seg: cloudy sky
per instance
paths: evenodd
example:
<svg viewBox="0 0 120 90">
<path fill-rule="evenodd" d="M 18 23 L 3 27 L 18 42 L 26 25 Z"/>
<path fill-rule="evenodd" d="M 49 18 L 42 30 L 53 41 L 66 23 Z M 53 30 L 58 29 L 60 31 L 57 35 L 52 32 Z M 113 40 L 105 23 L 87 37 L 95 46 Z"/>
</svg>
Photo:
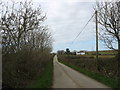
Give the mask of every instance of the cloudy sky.
<svg viewBox="0 0 120 90">
<path fill-rule="evenodd" d="M 52 31 L 54 40 L 53 47 L 53 51 L 62 50 L 66 50 L 64 49 L 69 48 L 71 51 L 76 50 L 95 50 L 95 25 L 94 18 L 92 19 L 88 25 L 76 40 L 74 41 L 75 38 L 78 34 L 83 28 L 84 26 L 91 17 L 94 12 L 93 7 L 95 6 L 95 2 L 84 2 L 78 1 L 74 2 L 70 1 L 53 1 L 49 2 L 45 2 L 41 3 L 42 6 L 44 10 L 47 14 L 47 23 L 50 27 Z M 99 49 L 106 49 L 102 46 L 104 45 L 100 45 Z"/>
<path fill-rule="evenodd" d="M 93 19 L 86 28 L 81 34 L 74 42 L 72 41 L 75 40 L 74 39 L 82 29 L 87 22 L 90 17 L 91 17 L 93 13 L 93 9 L 94 3 L 90 2 L 60 2 L 56 2 L 54 3 L 48 4 L 48 18 L 47 22 L 48 22 L 50 26 L 53 31 L 53 37 L 55 40 L 53 44 L 53 50 L 55 51 L 64 49 L 63 50 L 67 49 L 65 48 L 70 48 L 70 50 L 82 50 L 80 49 L 86 50 L 90 49 L 88 50 L 94 49 L 95 40 L 94 25 Z M 73 42 L 73 44 L 71 43 Z"/>
<path fill-rule="evenodd" d="M 92 19 L 84 30 L 76 40 L 74 41 L 75 38 L 85 25 L 89 19 L 90 19 L 94 12 L 93 7 L 95 7 L 95 0 L 85 0 L 87 1 L 81 0 L 33 0 L 33 1 L 36 7 L 38 5 L 36 4 L 41 4 L 42 9 L 45 13 L 46 11 L 47 17 L 46 24 L 48 24 L 52 33 L 54 41 L 53 44 L 53 52 L 56 52 L 58 50 L 66 50 L 64 49 L 69 48 L 71 51 L 76 50 L 95 50 L 95 25 L 94 18 Z M 99 43 L 99 49 L 106 49 L 103 44 Z M 15 1 L 19 1 L 21 0 L 17 0 Z"/>
</svg>

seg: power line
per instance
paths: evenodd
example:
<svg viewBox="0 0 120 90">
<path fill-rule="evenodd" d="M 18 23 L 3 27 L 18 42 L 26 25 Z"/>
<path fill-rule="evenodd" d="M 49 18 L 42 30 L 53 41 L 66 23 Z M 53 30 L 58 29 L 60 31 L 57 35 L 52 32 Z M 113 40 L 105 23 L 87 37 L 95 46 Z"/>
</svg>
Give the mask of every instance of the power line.
<svg viewBox="0 0 120 90">
<path fill-rule="evenodd" d="M 76 40 L 86 27 L 92 19 L 93 18 L 95 14 L 94 13 L 88 21 L 83 28 L 78 34 L 72 42 L 71 46 L 73 44 L 75 40 Z"/>
<path fill-rule="evenodd" d="M 78 34 L 72 42 L 71 45 L 73 44 L 75 40 L 76 40 L 86 27 L 94 16 L 96 14 L 94 13 L 88 21 L 83 28 Z M 104 8 L 105 8 L 106 4 L 105 6 L 102 7 L 98 10 L 96 11 L 99 11 Z M 110 2 L 106 5 L 110 5 L 112 2 Z"/>
</svg>

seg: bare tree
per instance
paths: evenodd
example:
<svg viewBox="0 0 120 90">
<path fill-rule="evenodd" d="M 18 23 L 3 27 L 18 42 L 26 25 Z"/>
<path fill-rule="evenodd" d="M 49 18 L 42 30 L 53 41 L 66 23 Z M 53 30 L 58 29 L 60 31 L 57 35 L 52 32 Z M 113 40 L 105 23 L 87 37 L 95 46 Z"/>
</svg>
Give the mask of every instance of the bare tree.
<svg viewBox="0 0 120 90">
<path fill-rule="evenodd" d="M 118 75 L 120 75 L 119 69 L 120 63 L 120 1 L 116 2 L 100 2 L 102 3 L 98 2 L 97 5 L 96 11 L 97 9 L 98 11 L 98 16 L 99 18 L 98 23 L 102 26 L 101 29 L 100 34 L 100 38 L 103 42 L 104 40 L 105 45 L 110 49 L 117 50 L 118 52 L 118 60 L 117 58 L 118 62 Z M 117 43 L 118 49 L 115 48 L 115 46 Z"/>
<path fill-rule="evenodd" d="M 34 9 L 33 10 L 32 3 L 30 2 L 25 1 L 23 4 L 23 2 L 19 2 L 19 4 L 14 2 L 12 3 L 12 7 L 4 6 L 5 10 L 2 15 L 0 20 L 1 30 L 2 34 L 3 32 L 3 51 L 7 53 L 19 51 L 22 47 L 29 44 L 30 46 L 30 43 L 32 47 L 35 48 L 35 41 L 40 42 L 40 41 L 36 40 L 38 36 L 38 35 L 40 32 L 44 32 L 39 35 L 39 38 L 41 38 L 41 47 L 42 48 L 46 41 L 46 46 L 47 44 L 50 40 L 51 35 L 47 33 L 47 30 L 45 26 L 42 26 L 42 21 L 43 23 L 45 19 L 46 21 L 46 14 L 43 13 L 40 6 L 38 8 Z M 20 6 L 18 7 L 20 8 L 15 8 L 15 4 L 17 7 Z M 49 38 L 49 40 L 47 39 L 44 38 Z M 38 34 L 36 34 L 34 33 L 38 33 Z M 36 35 L 37 35 L 36 37 L 35 35 Z"/>
<path fill-rule="evenodd" d="M 32 41 L 32 45 L 35 49 L 39 49 L 37 48 L 41 49 L 42 53 L 43 52 L 45 48 L 50 48 L 48 49 L 52 48 L 52 41 L 53 41 L 51 33 L 50 34 L 49 30 L 47 26 L 43 26 L 39 27 L 40 28 L 36 31 L 32 32 L 33 33 L 31 38 L 30 41 Z"/>
</svg>

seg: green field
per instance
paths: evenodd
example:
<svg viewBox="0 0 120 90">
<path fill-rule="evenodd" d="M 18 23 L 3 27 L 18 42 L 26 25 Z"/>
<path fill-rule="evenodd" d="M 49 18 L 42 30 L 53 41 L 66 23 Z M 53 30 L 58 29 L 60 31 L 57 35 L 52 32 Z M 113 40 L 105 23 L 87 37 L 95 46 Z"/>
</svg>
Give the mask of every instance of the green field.
<svg viewBox="0 0 120 90">
<path fill-rule="evenodd" d="M 118 52 L 113 50 L 104 50 L 102 51 L 98 51 L 98 57 L 101 58 L 115 58 Z M 96 58 L 96 51 L 86 51 L 85 55 L 80 55 L 78 56 L 88 57 L 92 57 Z"/>
<path fill-rule="evenodd" d="M 102 50 L 104 51 L 99 51 L 98 54 L 101 55 L 117 55 L 117 51 L 111 50 Z M 86 55 L 95 55 L 96 53 L 96 51 L 88 51 L 87 50 Z"/>
</svg>

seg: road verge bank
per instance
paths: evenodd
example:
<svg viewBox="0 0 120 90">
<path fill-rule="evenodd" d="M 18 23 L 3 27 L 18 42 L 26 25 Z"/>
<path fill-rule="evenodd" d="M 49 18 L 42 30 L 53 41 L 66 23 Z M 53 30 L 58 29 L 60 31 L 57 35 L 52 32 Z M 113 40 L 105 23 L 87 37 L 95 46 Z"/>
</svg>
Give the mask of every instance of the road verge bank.
<svg viewBox="0 0 120 90">
<path fill-rule="evenodd" d="M 46 67 L 40 76 L 37 76 L 39 77 L 35 80 L 33 82 L 30 86 L 27 87 L 30 88 L 51 88 L 52 86 L 53 72 L 53 64 L 52 60 L 51 60 Z"/>
</svg>

